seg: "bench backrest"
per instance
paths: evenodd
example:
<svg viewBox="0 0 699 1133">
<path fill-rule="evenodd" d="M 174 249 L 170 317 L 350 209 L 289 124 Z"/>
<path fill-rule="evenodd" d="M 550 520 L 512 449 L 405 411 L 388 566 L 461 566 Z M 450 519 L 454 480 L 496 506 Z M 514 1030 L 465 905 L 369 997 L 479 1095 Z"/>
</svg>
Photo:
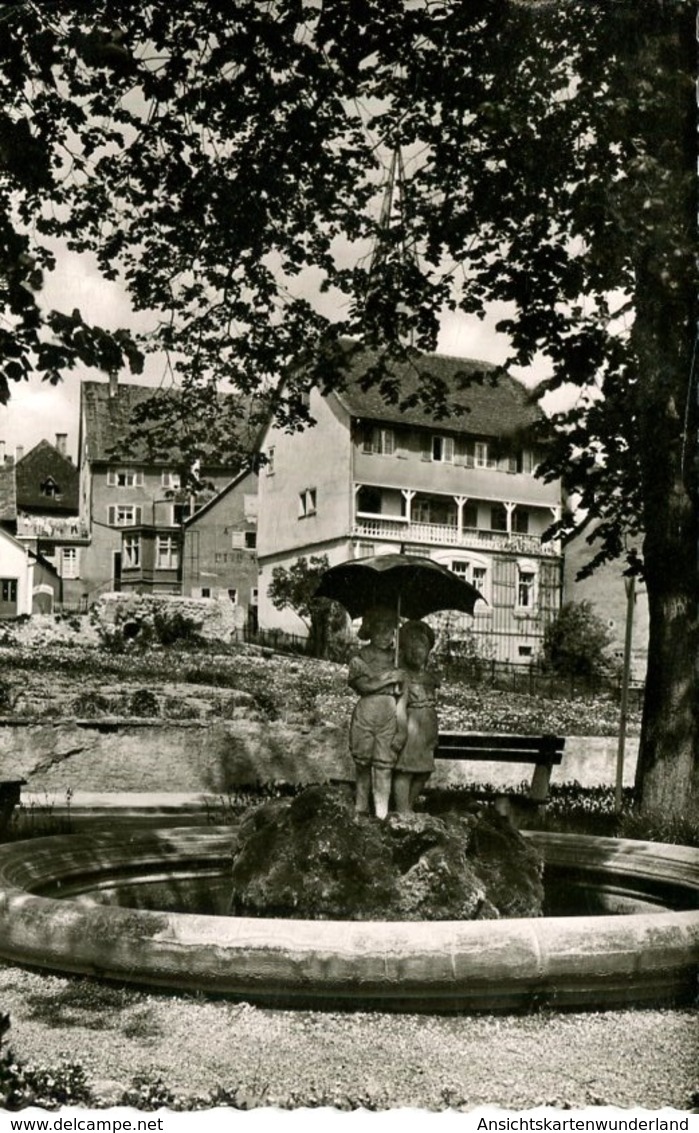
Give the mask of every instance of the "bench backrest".
<svg viewBox="0 0 699 1133">
<path fill-rule="evenodd" d="M 561 763 L 566 738 L 553 735 L 527 736 L 496 734 L 490 735 L 445 731 L 439 733 L 438 745 L 435 754 L 436 758 L 447 759 L 538 764 L 557 765 Z"/>
</svg>

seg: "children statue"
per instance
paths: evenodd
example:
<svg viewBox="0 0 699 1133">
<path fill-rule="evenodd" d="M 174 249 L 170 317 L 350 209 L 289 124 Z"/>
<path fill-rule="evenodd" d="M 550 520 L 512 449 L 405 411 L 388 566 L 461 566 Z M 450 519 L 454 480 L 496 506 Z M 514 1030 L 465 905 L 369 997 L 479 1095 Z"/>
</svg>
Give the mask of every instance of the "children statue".
<svg viewBox="0 0 699 1133">
<path fill-rule="evenodd" d="M 361 697 L 353 712 L 350 728 L 350 751 L 356 767 L 356 793 L 355 810 L 357 814 L 369 814 L 372 794 L 375 816 L 383 819 L 387 815 L 392 782 L 392 770 L 397 758 L 395 742 L 397 727 L 397 699 L 401 694 L 404 673 L 395 666 L 393 645 L 397 622 L 397 614 L 388 608 L 375 607 L 365 614 L 359 633 L 360 638 L 370 642 L 350 661 L 348 679 L 349 686 Z"/>
<path fill-rule="evenodd" d="M 438 722 L 435 707 L 436 692 L 440 684 L 439 677 L 427 668 L 429 656 L 435 642 L 434 632 L 427 623 L 420 621 L 408 621 L 401 628 L 399 634 L 399 659 L 403 678 L 402 693 L 397 706 L 398 725 L 394 739 L 394 747 L 398 753 L 393 776 L 393 791 L 396 810 L 400 813 L 409 813 L 434 768 L 434 753 L 438 740 Z"/>
</svg>

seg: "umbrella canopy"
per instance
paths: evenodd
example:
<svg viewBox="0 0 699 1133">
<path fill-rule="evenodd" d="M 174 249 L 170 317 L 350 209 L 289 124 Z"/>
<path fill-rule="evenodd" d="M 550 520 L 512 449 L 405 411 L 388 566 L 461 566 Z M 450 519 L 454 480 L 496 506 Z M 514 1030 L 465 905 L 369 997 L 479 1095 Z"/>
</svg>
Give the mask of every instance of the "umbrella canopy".
<svg viewBox="0 0 699 1133">
<path fill-rule="evenodd" d="M 386 606 L 397 610 L 401 616 L 411 619 L 420 619 L 439 610 L 460 610 L 472 615 L 477 599 L 485 600 L 476 587 L 460 578 L 446 567 L 428 558 L 401 554 L 386 554 L 367 558 L 350 560 L 328 569 L 324 574 L 315 592 L 315 598 L 331 598 L 344 606 L 352 619 L 360 617 L 369 609 L 376 606 Z"/>
</svg>

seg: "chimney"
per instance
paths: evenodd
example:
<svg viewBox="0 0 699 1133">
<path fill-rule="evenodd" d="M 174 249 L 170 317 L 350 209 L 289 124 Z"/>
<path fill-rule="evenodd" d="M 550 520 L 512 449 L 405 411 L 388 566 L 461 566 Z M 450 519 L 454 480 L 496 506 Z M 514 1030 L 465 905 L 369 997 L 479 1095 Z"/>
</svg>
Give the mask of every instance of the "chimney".
<svg viewBox="0 0 699 1133">
<path fill-rule="evenodd" d="M 118 388 L 118 371 L 114 370 L 109 372 L 109 395 L 110 399 L 117 396 Z"/>
<path fill-rule="evenodd" d="M 66 456 L 67 434 L 63 433 L 56 433 L 55 438 L 55 447 L 62 456 Z"/>
<path fill-rule="evenodd" d="M 24 446 L 17 445 L 15 452 L 15 462 L 17 463 L 23 459 L 24 453 Z"/>
<path fill-rule="evenodd" d="M 3 464 L 5 461 L 5 457 L 6 443 L 4 440 L 0 440 L 0 464 Z"/>
</svg>

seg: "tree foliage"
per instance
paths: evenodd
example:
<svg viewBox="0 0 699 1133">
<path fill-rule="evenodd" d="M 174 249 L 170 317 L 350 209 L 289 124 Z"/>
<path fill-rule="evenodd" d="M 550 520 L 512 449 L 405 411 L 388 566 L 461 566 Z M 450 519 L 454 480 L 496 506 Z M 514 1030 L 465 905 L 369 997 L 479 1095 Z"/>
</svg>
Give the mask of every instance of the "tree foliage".
<svg viewBox="0 0 699 1133">
<path fill-rule="evenodd" d="M 543 645 L 544 659 L 548 666 L 561 675 L 588 678 L 603 678 L 612 676 L 614 666 L 608 652 L 613 639 L 604 621 L 595 614 L 592 604 L 586 600 L 564 604 L 556 618 L 546 628 Z"/>
<path fill-rule="evenodd" d="M 272 580 L 268 588 L 268 597 L 279 610 L 290 609 L 300 617 L 309 630 L 308 652 L 317 657 L 331 657 L 338 652 L 336 639 L 340 636 L 342 643 L 338 651 L 343 654 L 346 635 L 347 616 L 338 604 L 327 599 L 313 597 L 324 573 L 330 566 L 327 555 L 316 555 L 309 558 L 300 557 L 287 568 L 279 566 L 272 569 Z"/>
<path fill-rule="evenodd" d="M 355 0 L 183 1 L 76 0 L 55 5 L 22 4 L 6 8 L 0 58 L 0 262 L 6 323 L 0 330 L 0 393 L 32 367 L 52 381 L 78 358 L 104 369 L 140 364 L 142 350 L 166 350 L 186 395 L 229 383 L 292 430 L 308 422 L 304 389 L 342 384 L 341 336 L 354 336 L 379 349 L 379 362 L 367 375 L 390 400 L 401 401 L 390 360 L 408 357 L 420 373 L 420 351 L 433 349 L 445 310 L 482 319 L 495 303 L 505 306 L 500 326 L 512 345 L 508 364 L 526 365 L 541 353 L 551 366 L 539 395 L 569 384 L 580 388 L 575 407 L 555 417 L 556 434 L 542 473 L 562 480 L 597 521 L 598 561 L 623 554 L 626 534 L 644 533 L 643 561 L 650 603 L 650 664 L 639 786 L 653 784 L 654 806 L 665 805 L 681 779 L 698 800 L 696 688 L 686 660 L 697 654 L 696 567 L 697 526 L 696 451 L 697 202 L 694 5 L 688 0 Z M 38 290 L 58 239 L 96 256 L 105 278 L 122 280 L 136 308 L 154 312 L 153 332 L 136 343 L 125 331 L 110 335 L 73 314 L 43 311 Z M 399 147 L 406 163 L 399 204 L 382 225 L 379 204 L 386 166 Z M 449 390 L 423 375 L 418 396 L 438 414 L 448 408 Z M 677 751 L 676 776 L 667 773 L 668 748 Z"/>
</svg>

